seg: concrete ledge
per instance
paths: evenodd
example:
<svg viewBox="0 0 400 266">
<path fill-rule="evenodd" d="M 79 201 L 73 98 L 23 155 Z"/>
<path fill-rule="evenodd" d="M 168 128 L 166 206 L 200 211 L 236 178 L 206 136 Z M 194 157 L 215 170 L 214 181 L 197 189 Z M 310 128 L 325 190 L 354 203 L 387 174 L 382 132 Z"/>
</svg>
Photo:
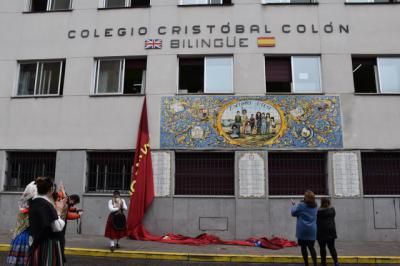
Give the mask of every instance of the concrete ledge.
<svg viewBox="0 0 400 266">
<path fill-rule="evenodd" d="M 87 256 L 98 257 L 121 258 L 139 259 L 162 260 L 185 261 L 208 262 L 228 262 L 239 263 L 243 262 L 252 263 L 303 263 L 302 256 L 284 255 L 248 255 L 226 254 L 209 254 L 187 253 L 163 252 L 139 251 L 120 250 L 112 252 L 105 249 L 71 248 L 65 248 L 65 254 L 73 256 Z M 400 256 L 340 256 L 339 259 L 340 263 L 345 264 L 400 264 Z M 0 244 L 0 252 L 9 252 L 10 244 Z M 328 262 L 332 262 L 331 258 L 328 256 Z"/>
</svg>

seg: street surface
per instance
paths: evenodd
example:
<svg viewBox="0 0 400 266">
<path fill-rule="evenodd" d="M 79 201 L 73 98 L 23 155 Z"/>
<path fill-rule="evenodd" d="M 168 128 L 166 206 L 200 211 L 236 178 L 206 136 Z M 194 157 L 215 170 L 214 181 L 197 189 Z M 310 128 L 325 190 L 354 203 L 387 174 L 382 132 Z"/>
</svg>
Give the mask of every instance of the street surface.
<svg viewBox="0 0 400 266">
<path fill-rule="evenodd" d="M 139 266 L 200 266 L 259 266 L 298 266 L 303 264 L 268 264 L 246 263 L 224 263 L 202 262 L 179 261 L 143 260 L 122 259 L 114 258 L 92 257 L 82 257 L 74 256 L 76 257 L 67 256 L 68 264 L 67 262 L 66 266 L 85 266 L 89 265 L 102 266 Z M 5 265 L 6 253 L 0 253 L 0 265 Z M 357 265 L 351 264 L 340 264 L 343 266 L 355 266 Z M 366 263 L 361 266 L 368 266 Z M 378 266 L 384 266 L 383 264 Z M 390 265 L 386 264 L 388 266 Z"/>
</svg>

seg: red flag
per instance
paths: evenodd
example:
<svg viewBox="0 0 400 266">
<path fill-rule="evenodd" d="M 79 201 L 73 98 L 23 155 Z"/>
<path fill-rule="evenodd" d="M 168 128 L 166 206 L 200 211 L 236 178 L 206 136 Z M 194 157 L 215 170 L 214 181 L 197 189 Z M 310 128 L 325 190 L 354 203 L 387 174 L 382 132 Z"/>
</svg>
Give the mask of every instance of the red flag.
<svg viewBox="0 0 400 266">
<path fill-rule="evenodd" d="M 136 231 L 140 229 L 142 220 L 147 209 L 150 205 L 154 197 L 154 188 L 153 177 L 152 162 L 149 141 L 148 121 L 147 117 L 146 98 L 144 100 L 141 116 L 139 127 L 137 142 L 134 159 L 132 179 L 130 188 L 131 196 L 127 222 L 128 230 L 128 236 L 135 239 Z"/>
</svg>

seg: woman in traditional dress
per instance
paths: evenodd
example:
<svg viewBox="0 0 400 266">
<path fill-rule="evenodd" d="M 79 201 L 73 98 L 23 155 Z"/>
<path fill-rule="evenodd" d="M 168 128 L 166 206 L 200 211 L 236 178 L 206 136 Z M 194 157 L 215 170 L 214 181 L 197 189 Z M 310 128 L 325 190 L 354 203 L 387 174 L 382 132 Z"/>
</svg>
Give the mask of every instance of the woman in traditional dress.
<svg viewBox="0 0 400 266">
<path fill-rule="evenodd" d="M 124 199 L 120 198 L 120 191 L 114 191 L 113 195 L 113 199 L 109 200 L 108 204 L 108 208 L 111 213 L 109 215 L 107 221 L 105 232 L 105 237 L 110 238 L 110 250 L 113 251 L 117 248 L 119 248 L 119 240 L 127 235 L 126 221 L 126 217 L 123 213 L 124 210 L 127 210 L 127 206 Z"/>
<path fill-rule="evenodd" d="M 37 190 L 35 181 L 33 181 L 27 185 L 25 189 L 18 202 L 19 211 L 17 217 L 16 226 L 13 233 L 13 239 L 10 246 L 11 246 L 9 253 L 6 260 L 6 264 L 22 266 L 27 264 L 29 253 L 29 233 L 28 229 L 29 225 L 28 209 L 30 200 L 37 195 Z"/>
<path fill-rule="evenodd" d="M 58 201 L 54 203 L 53 192 L 56 190 L 52 180 L 46 177 L 42 179 L 38 179 L 36 183 L 38 194 L 31 202 L 29 210 L 29 215 L 30 233 L 33 238 L 33 242 L 31 247 L 28 265 L 33 266 L 41 266 L 45 265 L 62 266 L 63 262 L 62 253 L 60 243 L 61 233 L 66 223 L 59 217 L 65 207 L 66 199 Z"/>
</svg>

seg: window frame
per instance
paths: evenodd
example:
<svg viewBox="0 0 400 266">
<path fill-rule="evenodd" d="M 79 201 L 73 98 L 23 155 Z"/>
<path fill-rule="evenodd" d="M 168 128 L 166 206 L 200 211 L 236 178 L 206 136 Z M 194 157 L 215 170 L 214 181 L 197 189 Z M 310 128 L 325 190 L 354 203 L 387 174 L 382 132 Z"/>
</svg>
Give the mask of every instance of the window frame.
<svg viewBox="0 0 400 266">
<path fill-rule="evenodd" d="M 379 76 L 375 78 L 377 78 L 378 89 L 380 94 L 386 94 L 391 95 L 395 94 L 396 95 L 400 95 L 400 88 L 399 88 L 398 92 L 391 91 L 387 92 L 384 91 L 382 87 L 382 69 L 381 60 L 386 59 L 390 59 L 390 58 L 394 59 L 398 59 L 400 63 L 400 57 L 376 57 L 377 66 L 377 76 Z M 400 82 L 399 85 L 400 86 Z"/>
<path fill-rule="evenodd" d="M 291 56 L 291 67 L 292 81 L 291 92 L 295 94 L 318 94 L 322 93 L 322 80 L 321 61 L 321 56 L 315 56 L 309 55 L 311 56 Z M 295 74 L 293 61 L 295 57 L 300 58 L 318 58 L 317 65 L 319 77 L 319 91 L 306 91 L 296 92 L 296 83 L 298 82 L 295 82 Z"/>
<path fill-rule="evenodd" d="M 356 92 L 356 87 L 354 81 L 354 70 L 352 71 L 353 83 L 354 94 L 357 95 L 400 95 L 400 87 L 398 92 L 394 92 L 392 91 L 386 92 L 382 90 L 382 70 L 380 60 L 385 59 L 391 58 L 400 60 L 400 56 L 390 56 L 362 55 L 352 54 L 351 57 L 351 61 L 353 66 L 353 60 L 356 59 L 362 58 L 371 59 L 375 59 L 376 64 L 374 67 L 376 68 L 374 72 L 374 74 L 376 90 L 375 92 Z"/>
<path fill-rule="evenodd" d="M 229 95 L 234 94 L 235 90 L 234 77 L 234 56 L 232 55 L 212 55 L 208 56 L 198 56 L 188 57 L 184 56 L 178 57 L 178 83 L 177 94 L 180 95 Z M 207 77 L 206 73 L 207 65 L 207 58 L 225 58 L 230 59 L 230 71 L 232 82 L 231 81 L 232 87 L 230 92 L 207 92 L 207 82 L 206 77 Z M 179 60 L 182 59 L 186 59 L 184 58 L 202 59 L 203 61 L 203 90 L 200 92 L 194 93 L 184 92 L 182 92 L 187 90 L 179 88 L 180 84 L 179 79 L 180 79 L 179 75 L 181 66 Z"/>
<path fill-rule="evenodd" d="M 261 0 L 261 4 L 264 5 L 317 5 L 319 4 L 318 0 L 311 0 L 308 2 L 293 2 L 290 0 L 285 0 L 273 1 L 271 2 L 267 0 Z"/>
<path fill-rule="evenodd" d="M 309 95 L 322 94 L 324 93 L 322 85 L 323 85 L 322 80 L 322 70 L 321 55 L 283 55 L 268 54 L 264 55 L 264 81 L 266 94 L 269 95 L 286 94 L 291 95 L 295 94 L 304 95 Z M 266 67 L 268 60 L 268 58 L 284 58 L 289 56 L 290 60 L 291 81 L 290 88 L 290 92 L 272 92 L 268 91 L 267 82 L 268 82 L 266 74 Z M 297 92 L 295 88 L 296 87 L 295 83 L 295 74 L 293 60 L 294 57 L 301 58 L 317 58 L 318 60 L 319 83 L 319 91 L 305 91 Z"/>
<path fill-rule="evenodd" d="M 22 98 L 27 97 L 53 97 L 62 96 L 62 90 L 64 79 L 65 64 L 65 59 L 51 59 L 47 60 L 29 60 L 25 61 L 25 60 L 18 61 L 17 74 L 17 79 L 15 91 L 12 97 L 18 97 Z M 60 64 L 57 94 L 39 94 L 38 91 L 39 90 L 38 83 L 40 79 L 43 74 L 43 66 L 47 63 L 58 63 Z M 21 73 L 21 64 L 35 64 L 36 66 L 34 88 L 34 94 L 19 94 L 19 89 Z"/>
<path fill-rule="evenodd" d="M 191 151 L 177 150 L 174 154 L 174 164 L 175 172 L 174 170 L 173 193 L 173 197 L 235 197 L 237 192 L 236 193 L 237 188 L 235 172 L 236 166 L 236 159 L 235 152 L 227 150 L 225 151 Z M 181 173 L 178 169 L 178 157 L 181 156 L 183 157 L 188 154 L 196 155 L 201 154 L 229 154 L 232 165 L 232 170 L 231 168 L 232 173 L 231 182 L 232 187 L 226 188 L 222 188 L 222 191 L 228 189 L 232 190 L 232 194 L 224 194 L 221 192 L 220 194 L 210 193 L 204 193 L 204 191 L 201 193 L 177 193 L 177 186 L 179 177 L 176 177 Z M 222 180 L 223 174 L 218 180 L 212 179 L 218 184 Z M 210 187 L 202 187 L 198 190 L 210 190 Z M 198 165 L 203 165 L 205 161 L 203 159 Z M 200 167 L 203 169 L 209 169 L 209 167 Z M 208 157 L 201 157 L 206 159 Z M 191 183 L 194 182 L 192 178 Z M 183 190 L 185 188 L 179 188 Z M 189 157 L 185 157 L 186 159 Z M 207 172 L 205 175 L 207 176 Z M 197 178 L 194 179 L 197 180 Z"/>
<path fill-rule="evenodd" d="M 369 178 L 373 178 L 373 173 L 364 170 L 368 170 L 364 163 L 372 159 L 367 155 L 376 154 L 380 154 L 384 156 L 388 156 L 390 154 L 395 154 L 400 155 L 400 150 L 364 150 L 360 152 L 360 164 L 361 172 L 362 188 L 362 192 L 364 197 L 396 197 L 400 196 L 400 186 L 398 192 L 392 193 L 383 193 L 380 191 L 377 192 L 379 193 L 367 191 L 373 188 L 378 189 L 376 190 L 382 190 L 382 188 L 376 188 L 377 183 L 383 184 L 386 180 L 382 180 L 378 175 L 378 179 L 372 179 L 366 180 Z M 374 183 L 370 186 L 368 186 L 372 183 Z M 380 176 L 382 173 L 380 171 Z M 388 173 L 383 173 L 384 175 Z M 364 173 L 369 173 L 367 174 Z"/>
<path fill-rule="evenodd" d="M 106 7 L 106 1 L 108 0 L 99 0 L 99 8 L 97 8 L 102 10 L 117 9 L 131 8 L 146 7 L 150 7 L 150 0 L 148 0 L 148 4 L 146 5 L 136 5 L 134 4 L 134 0 L 124 0 L 125 3 L 124 6 L 118 7 Z"/>
<path fill-rule="evenodd" d="M 32 5 L 34 0 L 27 0 L 26 5 L 26 13 L 32 13 L 49 12 L 56 12 L 71 11 L 72 9 L 72 4 L 73 0 L 66 0 L 69 1 L 69 5 L 68 8 L 64 9 L 52 9 L 52 3 L 57 0 L 47 0 L 47 3 L 46 10 L 40 11 L 32 11 Z"/>
<path fill-rule="evenodd" d="M 374 0 L 356 1 L 352 1 L 346 0 L 345 3 L 345 5 L 377 5 L 384 4 L 382 5 L 389 4 L 400 4 L 400 1 L 393 0 L 389 0 L 386 2 L 375 2 Z"/>
<path fill-rule="evenodd" d="M 234 92 L 234 65 L 233 56 L 205 56 L 204 59 L 204 75 L 203 79 L 204 89 L 203 87 L 204 94 L 233 94 Z M 211 58 L 216 59 L 214 58 L 225 59 L 229 59 L 230 62 L 229 69 L 231 81 L 232 86 L 229 92 L 209 92 L 207 88 L 208 83 L 207 82 L 207 60 L 210 60 Z"/>
<path fill-rule="evenodd" d="M 5 178 L 3 186 L 4 191 L 11 192 L 21 192 L 25 190 L 26 185 L 33 181 L 35 177 L 40 176 L 46 175 L 54 180 L 56 173 L 56 169 L 57 151 L 24 151 L 7 151 L 6 158 L 6 165 Z M 34 172 L 36 172 L 36 166 L 40 164 L 43 166 L 44 162 L 48 164 L 45 165 L 48 167 L 54 166 L 54 169 L 45 169 L 46 174 L 43 173 L 43 168 L 41 173 L 34 173 L 38 176 L 31 176 L 29 182 L 24 185 L 10 186 L 10 181 L 12 173 L 12 162 L 21 164 L 27 161 L 21 160 L 21 158 L 26 156 L 28 157 L 36 155 L 45 155 L 46 159 L 40 160 L 36 159 L 30 161 L 33 161 L 34 168 Z M 19 155 L 19 160 L 11 161 L 14 159 L 13 156 L 18 157 Z M 21 182 L 22 177 L 18 177 L 17 182 Z M 18 172 L 20 172 L 20 167 L 18 167 Z M 49 172 L 53 174 L 53 176 L 50 176 Z"/>
<path fill-rule="evenodd" d="M 135 151 L 131 150 L 120 150 L 122 151 L 116 150 L 110 151 L 96 150 L 86 151 L 86 168 L 85 175 L 86 179 L 85 184 L 85 193 L 90 194 L 104 194 L 111 193 L 115 190 L 119 190 L 123 193 L 128 192 L 129 190 L 130 183 L 132 179 L 133 167 L 133 163 Z M 110 156 L 113 155 L 118 154 L 121 156 L 114 160 L 116 161 L 117 159 L 121 160 L 122 155 L 126 156 L 125 160 L 131 160 L 130 169 L 127 173 L 127 176 L 129 173 L 129 182 L 126 191 L 123 186 L 125 184 L 124 179 L 125 176 L 121 176 L 122 178 L 121 183 L 121 187 L 119 188 L 114 187 L 114 188 L 107 189 L 107 185 L 108 171 L 103 172 L 107 174 L 102 178 L 104 178 L 103 189 L 98 189 L 99 186 L 98 177 L 96 179 L 95 189 L 91 191 L 89 185 L 91 181 L 91 171 L 90 173 L 91 167 L 90 168 L 91 161 L 91 157 L 93 154 L 98 156 L 101 155 L 106 155 L 110 158 L 115 158 Z M 108 166 L 111 164 L 103 164 L 102 167 Z M 98 172 L 102 172 L 101 170 Z"/>
<path fill-rule="evenodd" d="M 267 159 L 267 179 L 268 197 L 274 198 L 289 197 L 299 197 L 303 196 L 306 189 L 310 189 L 314 191 L 316 195 L 329 195 L 329 181 L 330 183 L 329 176 L 329 155 L 327 151 L 318 150 L 316 151 L 274 151 L 268 152 Z M 324 176 L 324 180 L 322 180 L 324 186 L 323 191 L 324 189 L 324 194 L 318 194 L 314 189 L 309 186 L 303 187 L 301 194 L 293 193 L 294 194 L 287 193 L 283 194 L 275 193 L 271 193 L 271 189 L 273 186 L 270 182 L 277 182 L 274 180 L 278 177 L 271 178 L 272 174 L 270 172 L 272 168 L 270 164 L 272 161 L 269 157 L 276 154 L 281 155 L 297 156 L 301 156 L 305 154 L 313 155 L 318 156 L 316 155 L 324 156 L 323 161 L 324 172 L 322 173 Z M 276 190 L 282 189 L 279 187 L 272 188 Z"/>
<path fill-rule="evenodd" d="M 122 95 L 141 96 L 145 94 L 146 86 L 147 67 L 142 71 L 142 75 L 141 92 L 139 93 L 124 93 L 125 71 L 126 60 L 139 60 L 144 58 L 114 57 L 108 58 L 95 58 L 94 63 L 94 73 L 93 81 L 94 85 L 92 88 L 91 96 L 105 96 Z M 118 92 L 103 92 L 99 93 L 98 91 L 100 67 L 102 61 L 119 61 L 119 71 L 120 71 L 118 79 Z M 147 57 L 145 57 L 146 63 L 147 65 Z"/>
<path fill-rule="evenodd" d="M 185 3 L 185 0 L 179 0 L 178 6 L 221 6 L 232 5 L 232 1 L 229 1 L 229 3 L 224 3 L 224 0 L 218 0 L 221 2 L 219 3 L 211 3 L 212 0 L 205 0 L 208 2 L 206 3 L 197 3 L 193 4 L 189 3 Z"/>
</svg>

